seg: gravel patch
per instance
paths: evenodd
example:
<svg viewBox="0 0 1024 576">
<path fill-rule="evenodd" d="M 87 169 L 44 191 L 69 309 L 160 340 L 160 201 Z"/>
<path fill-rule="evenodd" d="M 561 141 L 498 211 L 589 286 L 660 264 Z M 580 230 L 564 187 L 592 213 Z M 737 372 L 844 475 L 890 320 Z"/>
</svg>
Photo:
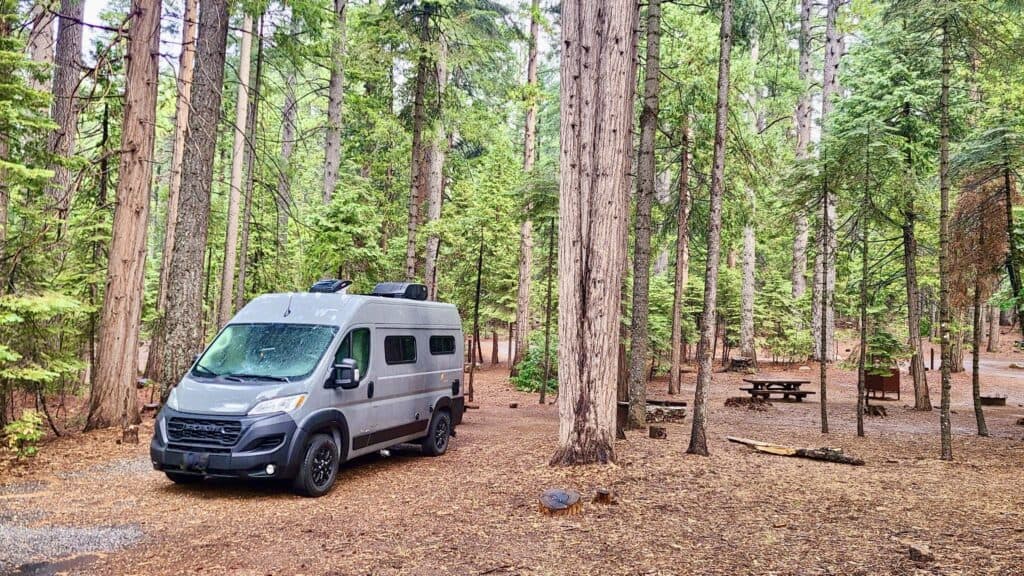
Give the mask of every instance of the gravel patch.
<svg viewBox="0 0 1024 576">
<path fill-rule="evenodd" d="M 67 472 L 59 473 L 58 477 L 62 479 L 72 479 L 101 476 L 143 476 L 153 471 L 152 462 L 147 458 L 127 458 L 114 460 Z"/>
<path fill-rule="evenodd" d="M 17 483 L 4 485 L 0 486 L 0 496 L 31 493 L 40 491 L 44 489 L 45 484 L 41 482 L 25 482 L 21 483 Z"/>
<path fill-rule="evenodd" d="M 0 574 L 12 570 L 21 565 L 34 561 L 55 559 L 88 552 L 117 550 L 133 544 L 142 538 L 143 533 L 137 525 L 83 528 L 55 526 L 29 527 L 0 521 Z"/>
</svg>

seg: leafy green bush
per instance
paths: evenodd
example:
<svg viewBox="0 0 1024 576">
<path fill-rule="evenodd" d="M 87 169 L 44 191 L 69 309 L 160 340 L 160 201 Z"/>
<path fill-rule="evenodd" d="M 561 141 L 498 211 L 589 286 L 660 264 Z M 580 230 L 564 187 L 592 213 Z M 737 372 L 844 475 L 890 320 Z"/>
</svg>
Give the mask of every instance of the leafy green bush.
<svg viewBox="0 0 1024 576">
<path fill-rule="evenodd" d="M 865 369 L 868 374 L 884 376 L 889 375 L 899 360 L 904 360 L 912 356 L 912 350 L 890 333 L 877 328 L 869 337 L 868 342 L 867 363 Z"/>
<path fill-rule="evenodd" d="M 544 336 L 543 331 L 537 331 L 531 334 L 527 352 L 523 360 L 517 366 L 519 374 L 511 379 L 518 390 L 530 392 L 538 392 L 543 381 L 544 367 Z M 548 392 L 557 391 L 557 341 L 555 336 L 552 332 L 549 354 L 550 372 L 547 387 Z"/>
<path fill-rule="evenodd" d="M 19 458 L 34 456 L 38 451 L 36 444 L 43 436 L 43 418 L 37 411 L 29 409 L 23 412 L 21 418 L 7 424 L 3 430 L 9 449 L 15 452 Z"/>
</svg>

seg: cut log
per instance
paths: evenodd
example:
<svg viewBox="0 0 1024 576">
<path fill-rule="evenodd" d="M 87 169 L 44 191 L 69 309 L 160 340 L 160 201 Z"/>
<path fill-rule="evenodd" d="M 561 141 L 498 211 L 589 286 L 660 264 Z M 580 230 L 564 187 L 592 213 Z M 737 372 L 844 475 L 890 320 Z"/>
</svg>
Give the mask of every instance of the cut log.
<svg viewBox="0 0 1024 576">
<path fill-rule="evenodd" d="M 652 439 L 667 439 L 667 432 L 664 427 L 656 426 L 649 426 L 649 437 Z"/>
<path fill-rule="evenodd" d="M 732 442 L 746 445 L 751 447 L 757 451 L 771 454 L 794 457 L 798 457 L 829 462 L 852 465 L 864 465 L 864 461 L 858 458 L 845 455 L 841 449 L 828 447 L 816 448 L 798 448 L 781 445 L 777 445 L 738 437 L 726 436 L 727 440 Z"/>
<path fill-rule="evenodd" d="M 646 416 L 646 421 L 650 423 L 673 422 L 681 422 L 685 420 L 686 414 L 686 407 L 652 405 L 648 403 L 645 410 Z"/>
<path fill-rule="evenodd" d="M 602 488 L 598 488 L 592 500 L 594 503 L 605 504 L 605 505 L 617 503 L 612 492 L 608 489 Z"/>
<path fill-rule="evenodd" d="M 768 398 L 760 396 L 753 396 L 751 397 L 733 397 L 727 398 L 724 405 L 727 407 L 741 407 L 756 411 L 767 411 L 772 405 Z"/>
<path fill-rule="evenodd" d="M 480 409 L 480 405 L 470 404 L 465 404 L 465 406 L 464 406 L 466 410 L 475 410 Z"/>
<path fill-rule="evenodd" d="M 160 405 L 159 403 L 147 403 L 142 406 L 142 411 L 143 413 L 151 411 L 155 411 L 159 409 Z"/>
<path fill-rule="evenodd" d="M 573 490 L 557 489 L 550 489 L 541 494 L 539 501 L 540 503 L 540 510 L 543 514 L 556 516 L 567 515 L 574 515 L 582 512 L 582 504 L 579 493 Z"/>
</svg>

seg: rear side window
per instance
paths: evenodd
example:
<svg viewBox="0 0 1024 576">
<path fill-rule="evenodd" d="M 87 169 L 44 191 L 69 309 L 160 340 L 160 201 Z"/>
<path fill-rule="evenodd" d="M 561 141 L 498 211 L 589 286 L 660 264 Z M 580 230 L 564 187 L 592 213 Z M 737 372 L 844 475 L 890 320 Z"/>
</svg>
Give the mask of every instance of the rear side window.
<svg viewBox="0 0 1024 576">
<path fill-rule="evenodd" d="M 431 336 L 429 340 L 430 352 L 433 355 L 451 355 L 455 353 L 455 338 L 452 336 Z"/>
<path fill-rule="evenodd" d="M 384 340 L 385 358 L 386 363 L 390 365 L 412 363 L 416 362 L 416 340 L 414 336 L 408 335 L 401 335 L 399 336 L 386 336 Z"/>
</svg>

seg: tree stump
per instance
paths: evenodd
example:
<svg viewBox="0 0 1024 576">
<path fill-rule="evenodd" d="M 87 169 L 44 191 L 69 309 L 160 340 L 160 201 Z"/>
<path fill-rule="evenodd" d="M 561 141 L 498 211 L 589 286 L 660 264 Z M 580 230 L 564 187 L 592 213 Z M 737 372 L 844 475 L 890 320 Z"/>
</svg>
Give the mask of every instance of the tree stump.
<svg viewBox="0 0 1024 576">
<path fill-rule="evenodd" d="M 613 493 L 608 489 L 602 488 L 598 488 L 592 500 L 593 503 L 603 504 L 607 505 L 616 503 Z"/>
<path fill-rule="evenodd" d="M 552 516 L 571 515 L 579 514 L 582 510 L 582 504 L 579 493 L 573 490 L 555 489 L 548 489 L 539 497 L 540 510 L 543 514 Z"/>
<path fill-rule="evenodd" d="M 128 444 L 138 444 L 139 440 L 138 433 L 139 429 L 138 425 L 129 425 L 122 430 L 122 436 L 119 443 Z"/>
<path fill-rule="evenodd" d="M 649 426 L 649 437 L 652 439 L 667 439 L 667 432 L 664 427 L 656 426 Z"/>
</svg>

